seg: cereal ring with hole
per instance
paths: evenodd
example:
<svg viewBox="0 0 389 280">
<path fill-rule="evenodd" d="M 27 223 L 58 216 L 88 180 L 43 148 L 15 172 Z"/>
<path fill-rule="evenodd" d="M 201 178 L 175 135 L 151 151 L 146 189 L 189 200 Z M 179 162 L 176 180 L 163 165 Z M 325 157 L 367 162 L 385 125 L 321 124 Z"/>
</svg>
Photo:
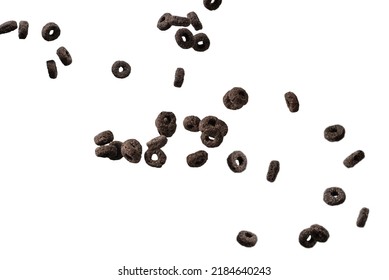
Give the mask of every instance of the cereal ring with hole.
<svg viewBox="0 0 389 280">
<path fill-rule="evenodd" d="M 94 140 L 95 144 L 101 146 L 109 143 L 113 141 L 114 140 L 114 136 L 112 132 L 110 130 L 106 130 L 106 131 L 101 132 L 94 137 Z"/>
<path fill-rule="evenodd" d="M 325 203 L 331 206 L 339 205 L 343 203 L 346 199 L 346 195 L 342 188 L 336 187 L 330 187 L 325 190 L 323 194 L 323 199 Z"/>
<path fill-rule="evenodd" d="M 299 242 L 302 246 L 306 248 L 310 248 L 314 247 L 317 241 L 316 240 L 314 237 L 313 229 L 312 228 L 308 228 L 301 231 L 301 233 L 299 235 Z"/>
<path fill-rule="evenodd" d="M 175 73 L 174 86 L 175 87 L 176 87 L 180 88 L 182 85 L 184 81 L 185 71 L 183 68 L 177 68 Z"/>
<path fill-rule="evenodd" d="M 246 169 L 247 165 L 247 158 L 243 152 L 239 151 L 233 151 L 227 158 L 227 163 L 230 169 L 235 173 L 240 173 L 244 171 Z"/>
<path fill-rule="evenodd" d="M 16 28 L 17 30 L 17 22 L 12 20 L 13 21 L 8 21 L 1 24 L 0 27 L 0 34 L 3 34 L 11 32 L 15 30 Z"/>
<path fill-rule="evenodd" d="M 21 21 L 19 22 L 19 26 L 18 35 L 19 39 L 26 39 L 26 38 L 28 34 L 29 27 L 29 23 L 26 21 Z"/>
<path fill-rule="evenodd" d="M 292 113 L 298 112 L 299 108 L 299 102 L 297 96 L 292 92 L 288 92 L 284 95 L 286 102 L 287 106 Z"/>
<path fill-rule="evenodd" d="M 343 163 L 347 168 L 351 168 L 353 167 L 365 158 L 365 155 L 363 151 L 361 150 L 357 150 L 357 151 L 348 156 L 343 162 Z"/>
<path fill-rule="evenodd" d="M 170 137 L 175 133 L 177 125 L 176 124 L 176 117 L 174 113 L 172 112 L 162 111 L 157 117 L 155 121 L 155 124 L 157 128 L 159 134 L 168 137 Z"/>
<path fill-rule="evenodd" d="M 117 150 L 117 152 L 115 156 L 112 155 L 110 156 L 109 157 L 110 160 L 120 160 L 123 156 L 121 152 L 121 148 L 123 144 L 121 141 L 113 141 L 107 146 L 114 146 Z"/>
<path fill-rule="evenodd" d="M 276 179 L 280 169 L 280 165 L 279 161 L 274 160 L 272 161 L 271 161 L 268 168 L 267 177 L 267 181 L 272 182 L 274 182 Z"/>
<path fill-rule="evenodd" d="M 222 0 L 203 0 L 203 3 L 205 7 L 206 8 L 211 11 L 218 9 L 221 4 L 222 4 Z"/>
<path fill-rule="evenodd" d="M 171 27 L 170 18 L 172 15 L 170 13 L 166 13 L 162 15 L 158 21 L 157 26 L 157 28 L 161 30 L 161 31 L 165 31 L 169 29 Z"/>
<path fill-rule="evenodd" d="M 247 93 L 243 88 L 239 87 L 234 87 L 225 94 L 223 98 L 223 102 L 227 109 L 236 110 L 240 109 L 245 105 L 249 102 L 248 101 L 249 97 Z"/>
<path fill-rule="evenodd" d="M 240 231 L 236 239 L 239 244 L 245 247 L 252 247 L 256 245 L 258 239 L 257 238 L 256 234 L 252 233 L 253 232 L 242 230 L 244 231 Z"/>
<path fill-rule="evenodd" d="M 49 76 L 52 79 L 56 79 L 57 77 L 57 73 L 58 75 L 56 64 L 54 60 L 48 60 L 46 63 L 46 65 L 48 70 Z"/>
<path fill-rule="evenodd" d="M 147 142 L 146 145 L 147 145 L 149 149 L 153 150 L 162 148 L 163 147 L 167 144 L 168 140 L 166 136 L 162 135 L 159 136 L 154 138 Z"/>
<path fill-rule="evenodd" d="M 312 230 L 312 234 L 315 240 L 323 243 L 327 241 L 330 236 L 328 230 L 323 227 L 323 226 L 316 224 L 315 224 L 310 227 Z"/>
<path fill-rule="evenodd" d="M 59 27 L 56 23 L 52 22 L 48 22 L 42 29 L 42 31 L 41 33 L 43 38 L 47 41 L 51 41 L 55 40 L 60 36 L 61 32 L 60 28 Z"/>
<path fill-rule="evenodd" d="M 114 62 L 112 66 L 111 70 L 114 76 L 121 79 L 125 78 L 129 76 L 131 72 L 131 67 L 128 63 L 124 61 L 119 60 L 115 62 Z"/>
<path fill-rule="evenodd" d="M 356 225 L 359 227 L 363 228 L 365 225 L 368 218 L 369 213 L 369 209 L 364 207 L 360 210 L 357 220 Z"/>
<path fill-rule="evenodd" d="M 175 35 L 175 39 L 177 43 L 181 48 L 186 49 L 192 48 L 194 44 L 194 37 L 192 33 L 189 29 L 185 28 L 181 28 L 179 29 L 178 29 Z"/>
<path fill-rule="evenodd" d="M 332 125 L 328 127 L 324 130 L 324 138 L 330 142 L 337 142 L 343 139 L 345 135 L 345 130 L 343 126 L 338 124 L 334 125 Z"/>
<path fill-rule="evenodd" d="M 198 132 L 199 130 L 199 128 L 200 118 L 196 116 L 192 115 L 184 118 L 183 125 L 186 130 L 193 132 Z"/>
<path fill-rule="evenodd" d="M 137 163 L 141 160 L 142 156 L 142 147 L 138 140 L 134 139 L 128 139 L 122 144 L 121 149 L 121 153 L 126 160 L 132 163 Z"/>
<path fill-rule="evenodd" d="M 209 127 L 202 132 L 201 136 L 201 140 L 204 145 L 209 148 L 214 148 L 220 146 L 220 145 L 223 141 L 223 136 L 220 130 L 216 127 Z"/>
<path fill-rule="evenodd" d="M 149 166 L 157 168 L 161 168 L 166 162 L 167 158 L 166 154 L 160 149 L 155 149 L 153 150 L 149 149 L 145 152 L 144 157 L 145 161 Z M 152 159 L 153 155 L 157 155 L 157 159 Z"/>
<path fill-rule="evenodd" d="M 193 11 L 187 14 L 187 18 L 189 19 L 191 24 L 196 31 L 201 30 L 203 27 L 201 21 L 199 19 L 197 14 Z"/>
<path fill-rule="evenodd" d="M 114 146 L 107 145 L 103 146 L 100 146 L 95 149 L 95 154 L 97 157 L 101 157 L 105 158 L 114 157 L 116 156 L 118 152 L 116 147 Z"/>
<path fill-rule="evenodd" d="M 211 116 L 207 116 L 202 119 L 199 124 L 199 130 L 203 132 L 207 129 L 209 128 L 213 128 L 214 127 L 220 130 L 223 136 L 226 136 L 228 132 L 228 128 L 227 124 L 223 121 L 219 119 L 215 116 L 209 115 Z"/>
<path fill-rule="evenodd" d="M 210 41 L 208 37 L 205 33 L 199 33 L 193 36 L 194 41 L 193 46 L 194 51 L 203 52 L 209 49 L 210 45 Z"/>
<path fill-rule="evenodd" d="M 62 46 L 57 49 L 57 55 L 63 64 L 63 65 L 67 66 L 71 64 L 72 62 L 72 58 L 70 54 L 66 48 Z"/>
<path fill-rule="evenodd" d="M 176 16 L 171 16 L 169 19 L 170 24 L 173 26 L 181 26 L 188 27 L 190 24 L 190 19 L 186 17 Z"/>
<path fill-rule="evenodd" d="M 200 167 L 204 165 L 207 162 L 208 158 L 208 154 L 207 152 L 203 150 L 200 150 L 196 152 L 188 155 L 186 160 L 189 167 Z"/>
</svg>

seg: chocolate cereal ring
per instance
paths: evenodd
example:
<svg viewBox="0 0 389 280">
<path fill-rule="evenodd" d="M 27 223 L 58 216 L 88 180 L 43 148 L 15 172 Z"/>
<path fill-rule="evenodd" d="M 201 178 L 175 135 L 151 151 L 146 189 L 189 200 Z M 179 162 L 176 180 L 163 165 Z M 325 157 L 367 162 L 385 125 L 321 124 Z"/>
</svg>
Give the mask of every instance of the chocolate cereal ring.
<svg viewBox="0 0 389 280">
<path fill-rule="evenodd" d="M 182 85 L 184 81 L 185 72 L 183 68 L 177 68 L 175 73 L 174 86 L 180 88 Z"/>
<path fill-rule="evenodd" d="M 210 41 L 208 37 L 205 33 L 199 33 L 193 36 L 194 43 L 193 44 L 193 48 L 194 50 L 199 52 L 203 52 L 209 49 L 210 45 Z"/>
<path fill-rule="evenodd" d="M 159 136 L 154 138 L 147 142 L 146 145 L 147 145 L 149 149 L 153 150 L 162 148 L 163 147 L 167 144 L 168 140 L 166 136 L 162 135 Z"/>
<path fill-rule="evenodd" d="M 206 129 L 215 127 L 215 128 L 219 129 L 223 136 L 226 136 L 228 132 L 228 128 L 227 124 L 223 121 L 219 119 L 215 116 L 210 115 L 205 117 L 200 121 L 199 126 L 199 130 L 203 132 L 206 130 Z"/>
<path fill-rule="evenodd" d="M 185 17 L 177 16 L 171 16 L 169 19 L 170 24 L 173 26 L 181 26 L 188 27 L 190 24 L 191 23 L 189 18 Z"/>
<path fill-rule="evenodd" d="M 142 156 L 142 147 L 140 143 L 135 139 L 129 139 L 124 142 L 121 147 L 121 153 L 126 160 L 132 163 L 137 163 L 141 160 Z"/>
<path fill-rule="evenodd" d="M 28 34 L 29 27 L 29 23 L 26 21 L 21 21 L 19 22 L 19 26 L 18 35 L 19 39 L 26 39 L 26 38 Z"/>
<path fill-rule="evenodd" d="M 248 103 L 249 98 L 247 93 L 243 88 L 239 87 L 234 87 L 225 94 L 223 98 L 223 102 L 227 109 L 236 110 L 240 109 L 245 105 Z"/>
<path fill-rule="evenodd" d="M 243 230 L 245 231 L 240 231 L 238 235 L 237 234 L 237 239 L 236 239 L 239 244 L 245 247 L 251 247 L 255 246 L 257 242 L 257 235 L 249 231 L 247 231 Z"/>
<path fill-rule="evenodd" d="M 49 75 L 49 77 L 52 79 L 56 79 L 57 77 L 57 73 L 58 75 L 56 64 L 54 60 L 48 60 L 46 63 Z"/>
<path fill-rule="evenodd" d="M 63 65 L 67 66 L 71 64 L 72 62 L 72 58 L 70 54 L 66 48 L 62 46 L 58 48 L 56 53 L 63 64 Z"/>
<path fill-rule="evenodd" d="M 42 32 L 41 33 L 43 38 L 47 41 L 52 41 L 56 39 L 60 36 L 61 32 L 60 28 L 59 27 L 56 23 L 52 22 L 49 22 L 42 28 Z"/>
<path fill-rule="evenodd" d="M 204 3 L 205 8 L 207 8 L 207 9 L 212 11 L 217 9 L 222 4 L 222 0 L 203 0 L 203 5 Z"/>
<path fill-rule="evenodd" d="M 196 31 L 201 30 L 203 28 L 202 24 L 197 15 L 194 11 L 187 13 L 187 18 L 189 19 L 191 24 Z"/>
<path fill-rule="evenodd" d="M 189 29 L 185 28 L 181 28 L 179 29 L 178 29 L 175 35 L 175 39 L 177 43 L 181 48 L 186 49 L 192 48 L 194 44 L 194 37 L 192 33 Z"/>
<path fill-rule="evenodd" d="M 175 133 L 177 125 L 176 124 L 176 117 L 174 113 L 170 112 L 162 111 L 157 117 L 155 121 L 155 124 L 157 128 L 159 134 L 168 137 L 170 137 Z"/>
<path fill-rule="evenodd" d="M 169 29 L 171 26 L 170 19 L 172 15 L 170 13 L 166 13 L 162 15 L 158 21 L 157 26 L 157 28 L 161 30 L 161 31 L 165 31 Z"/>
<path fill-rule="evenodd" d="M 214 127 L 209 127 L 202 132 L 201 136 L 201 140 L 204 145 L 209 148 L 214 148 L 220 146 L 220 145 L 223 141 L 223 136 L 221 132 L 218 128 Z"/>
<path fill-rule="evenodd" d="M 270 182 L 274 182 L 276 179 L 280 169 L 280 166 L 279 161 L 274 160 L 270 162 L 267 174 L 267 180 Z"/>
<path fill-rule="evenodd" d="M 343 162 L 343 163 L 347 168 L 351 168 L 353 167 L 365 158 L 365 155 L 363 151 L 359 150 L 357 150 L 357 151 L 348 156 Z"/>
<path fill-rule="evenodd" d="M 121 152 L 121 148 L 123 143 L 120 141 L 113 141 L 107 146 L 114 146 L 116 148 L 117 152 L 115 156 L 112 155 L 110 156 L 109 157 L 110 160 L 120 160 L 123 156 Z"/>
<path fill-rule="evenodd" d="M 325 242 L 329 239 L 330 236 L 328 230 L 323 227 L 323 226 L 316 224 L 315 224 L 310 227 L 312 230 L 312 235 L 313 237 L 316 241 L 324 243 Z"/>
<path fill-rule="evenodd" d="M 192 115 L 184 118 L 183 125 L 186 130 L 193 132 L 198 132 L 199 130 L 199 128 L 200 118 L 196 116 Z"/>
<path fill-rule="evenodd" d="M 345 193 L 341 188 L 337 187 L 330 187 L 325 190 L 323 194 L 323 199 L 325 203 L 331 206 L 339 205 L 343 203 L 344 202 L 346 198 L 346 194 Z"/>
<path fill-rule="evenodd" d="M 114 62 L 111 69 L 112 72 L 115 77 L 118 78 L 122 79 L 128 77 L 131 72 L 131 67 L 127 62 L 118 60 L 120 61 L 118 61 Z"/>
<path fill-rule="evenodd" d="M 115 157 L 117 154 L 117 148 L 114 146 L 106 145 L 104 146 L 100 146 L 95 149 L 95 154 L 97 157 L 101 157 L 106 158 Z"/>
<path fill-rule="evenodd" d="M 0 27 L 0 34 L 3 34 L 11 32 L 15 30 L 16 28 L 17 30 L 17 22 L 12 20 L 13 21 L 8 21 L 1 24 Z"/>
<path fill-rule="evenodd" d="M 101 132 L 94 137 L 94 140 L 95 144 L 100 146 L 105 145 L 113 141 L 114 140 L 114 136 L 112 132 L 110 130 L 106 130 L 106 131 Z"/>
<path fill-rule="evenodd" d="M 368 218 L 369 213 L 369 209 L 364 207 L 364 208 L 361 209 L 358 216 L 356 224 L 357 226 L 363 228 L 365 225 Z"/>
<path fill-rule="evenodd" d="M 329 141 L 331 142 L 335 142 L 339 141 L 343 139 L 345 135 L 345 130 L 343 126 L 341 125 L 335 124 L 337 125 L 332 125 L 328 127 L 324 130 L 324 138 Z"/>
<path fill-rule="evenodd" d="M 187 162 L 188 166 L 193 167 L 200 167 L 206 163 L 208 159 L 208 154 L 206 151 L 202 150 L 201 150 L 194 153 L 188 155 L 186 161 L 187 159 Z"/>
<path fill-rule="evenodd" d="M 310 228 L 308 228 L 301 231 L 301 233 L 299 235 L 299 242 L 302 246 L 306 248 L 310 248 L 314 247 L 317 241 L 314 237 L 314 229 Z"/>
<path fill-rule="evenodd" d="M 144 157 L 145 161 L 149 166 L 157 168 L 161 168 L 166 162 L 167 158 L 165 153 L 160 149 L 155 149 L 153 150 L 149 149 L 145 152 Z M 153 155 L 157 155 L 157 159 L 152 159 Z"/>
<path fill-rule="evenodd" d="M 233 151 L 227 158 L 227 163 L 230 169 L 235 173 L 240 173 L 244 171 L 246 169 L 247 165 L 247 158 L 243 152 L 239 151 Z"/>
<path fill-rule="evenodd" d="M 284 95 L 286 102 L 287 106 L 292 113 L 297 112 L 299 109 L 299 102 L 297 96 L 292 92 L 288 92 Z"/>
</svg>

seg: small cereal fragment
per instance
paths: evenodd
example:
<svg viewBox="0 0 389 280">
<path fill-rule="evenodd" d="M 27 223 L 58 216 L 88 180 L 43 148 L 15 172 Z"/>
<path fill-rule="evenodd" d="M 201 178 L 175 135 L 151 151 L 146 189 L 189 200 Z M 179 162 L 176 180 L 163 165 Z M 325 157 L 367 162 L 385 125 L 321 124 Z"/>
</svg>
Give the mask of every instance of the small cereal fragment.
<svg viewBox="0 0 389 280">
<path fill-rule="evenodd" d="M 201 136 L 201 140 L 204 145 L 209 148 L 214 148 L 220 146 L 220 145 L 223 141 L 223 137 L 222 133 L 220 129 L 216 127 L 209 127 L 202 132 Z"/>
<path fill-rule="evenodd" d="M 196 116 L 193 115 L 185 117 L 184 122 L 183 120 L 183 125 L 186 130 L 193 132 L 198 132 L 199 130 L 199 128 L 200 118 Z"/>
<path fill-rule="evenodd" d="M 170 112 L 162 111 L 157 117 L 155 121 L 155 124 L 157 128 L 159 134 L 168 137 L 170 137 L 175 133 L 177 125 L 176 124 L 176 117 L 174 113 Z"/>
<path fill-rule="evenodd" d="M 49 77 L 52 79 L 56 79 L 57 77 L 57 73 L 58 75 L 56 64 L 54 60 L 48 60 L 46 63 L 49 75 Z"/>
<path fill-rule="evenodd" d="M 227 163 L 230 169 L 235 173 L 240 173 L 244 171 L 246 169 L 247 165 L 247 158 L 243 152 L 239 151 L 233 151 L 227 158 Z"/>
<path fill-rule="evenodd" d="M 185 28 L 181 28 L 179 29 L 178 29 L 175 35 L 175 39 L 177 43 L 181 48 L 186 49 L 192 48 L 194 44 L 194 37 L 192 33 L 189 29 Z"/>
<path fill-rule="evenodd" d="M 112 132 L 109 129 L 98 134 L 94 137 L 94 140 L 95 144 L 100 146 L 105 145 L 113 141 L 114 140 L 114 136 Z"/>
<path fill-rule="evenodd" d="M 369 209 L 364 207 L 360 210 L 359 215 L 357 219 L 356 225 L 359 227 L 363 228 L 365 225 L 368 218 L 369 213 Z"/>
<path fill-rule="evenodd" d="M 153 150 L 162 148 L 163 147 L 167 144 L 168 140 L 166 136 L 162 135 L 159 136 L 154 138 L 147 142 L 146 145 L 147 145 L 149 149 Z"/>
<path fill-rule="evenodd" d="M 208 37 L 205 33 L 199 33 L 193 36 L 194 43 L 193 44 L 193 48 L 194 50 L 199 52 L 203 52 L 209 49 L 210 45 L 210 41 Z"/>
<path fill-rule="evenodd" d="M 331 206 L 339 205 L 343 203 L 346 199 L 346 195 L 342 188 L 336 187 L 330 187 L 325 190 L 323 194 L 323 199 L 325 203 Z"/>
<path fill-rule="evenodd" d="M 365 158 L 365 155 L 363 151 L 361 150 L 357 150 L 357 151 L 348 156 L 343 162 L 343 163 L 347 168 L 351 168 L 353 167 Z"/>
<path fill-rule="evenodd" d="M 18 35 L 19 39 L 26 39 L 26 38 L 28 34 L 29 27 L 29 23 L 26 21 L 21 21 L 19 22 L 19 26 Z"/>
<path fill-rule="evenodd" d="M 161 168 L 166 162 L 167 158 L 166 154 L 160 149 L 149 149 L 145 152 L 144 157 L 145 161 L 149 166 L 157 168 Z M 153 155 L 156 155 L 157 159 L 153 159 Z"/>
<path fill-rule="evenodd" d="M 310 227 L 312 229 L 312 233 L 313 237 L 316 241 L 324 243 L 325 242 L 329 239 L 330 236 L 328 230 L 323 227 L 323 226 L 316 224 L 315 224 Z"/>
<path fill-rule="evenodd" d="M 121 79 L 125 78 L 129 76 L 131 72 L 131 67 L 127 62 L 119 60 L 113 63 L 111 70 L 114 76 Z"/>
<path fill-rule="evenodd" d="M 298 111 L 299 109 L 299 102 L 297 96 L 292 92 L 288 92 L 284 95 L 286 102 L 288 109 L 289 107 L 290 112 L 294 113 Z"/>
<path fill-rule="evenodd" d="M 170 18 L 172 15 L 170 13 L 166 13 L 162 15 L 158 21 L 157 26 L 157 28 L 161 30 L 161 31 L 165 31 L 169 29 L 171 27 Z"/>
<path fill-rule="evenodd" d="M 222 4 L 222 0 L 203 0 L 203 3 L 205 7 L 206 8 L 211 11 L 215 10 Z"/>
<path fill-rule="evenodd" d="M 133 163 L 137 163 L 141 160 L 142 156 L 142 147 L 140 143 L 135 139 L 129 139 L 124 142 L 121 147 L 121 152 L 124 158 L 130 162 Z"/>
<path fill-rule="evenodd" d="M 113 146 L 117 149 L 117 153 L 114 157 L 113 155 L 109 156 L 109 159 L 112 160 L 120 160 L 123 156 L 121 152 L 121 148 L 123 143 L 120 141 L 113 141 L 107 146 Z"/>
<path fill-rule="evenodd" d="M 95 149 L 95 155 L 98 157 L 108 158 L 115 157 L 119 151 L 116 150 L 118 149 L 114 146 L 110 145 L 106 145 L 104 146 L 100 146 Z"/>
<path fill-rule="evenodd" d="M 185 72 L 183 68 L 177 68 L 175 73 L 174 86 L 180 88 L 182 85 L 184 81 Z"/>
<path fill-rule="evenodd" d="M 274 182 L 276 179 L 280 169 L 280 165 L 279 161 L 274 160 L 270 162 L 267 175 L 267 180 L 270 182 Z"/>
<path fill-rule="evenodd" d="M 15 30 L 16 28 L 17 30 L 17 22 L 12 20 L 13 21 L 8 21 L 1 24 L 0 27 L 0 34 L 8 33 Z"/>
<path fill-rule="evenodd" d="M 343 139 L 345 135 L 345 130 L 343 126 L 338 124 L 334 125 L 332 125 L 328 127 L 324 130 L 324 138 L 330 142 L 337 142 Z"/>
<path fill-rule="evenodd" d="M 62 46 L 58 48 L 56 53 L 63 64 L 63 65 L 67 66 L 71 64 L 72 62 L 72 58 L 70 54 L 66 48 Z"/>
<path fill-rule="evenodd" d="M 314 229 L 310 228 L 305 228 L 299 235 L 299 242 L 302 246 L 306 248 L 310 248 L 314 247 L 317 241 L 314 237 Z"/>
<path fill-rule="evenodd" d="M 201 30 L 203 27 L 201 21 L 199 19 L 197 14 L 193 11 L 187 14 L 187 18 L 189 19 L 191 24 L 196 31 Z"/>
<path fill-rule="evenodd" d="M 252 233 L 253 232 L 243 230 L 242 232 L 241 230 L 237 236 L 237 242 L 241 245 L 245 247 L 252 247 L 256 245 L 258 239 L 257 238 L 256 234 Z"/>
<path fill-rule="evenodd" d="M 170 24 L 173 26 L 181 26 L 188 27 L 190 24 L 191 23 L 189 18 L 185 17 L 177 16 L 171 16 L 169 19 Z"/>
<path fill-rule="evenodd" d="M 61 32 L 61 31 L 59 27 L 56 23 L 52 22 L 48 22 L 42 29 L 42 37 L 47 41 L 52 41 L 56 39 L 60 36 Z"/>
<path fill-rule="evenodd" d="M 208 158 L 208 154 L 206 151 L 202 150 L 200 150 L 187 156 L 187 162 L 188 166 L 193 167 L 200 167 L 204 165 L 207 162 Z"/>
</svg>

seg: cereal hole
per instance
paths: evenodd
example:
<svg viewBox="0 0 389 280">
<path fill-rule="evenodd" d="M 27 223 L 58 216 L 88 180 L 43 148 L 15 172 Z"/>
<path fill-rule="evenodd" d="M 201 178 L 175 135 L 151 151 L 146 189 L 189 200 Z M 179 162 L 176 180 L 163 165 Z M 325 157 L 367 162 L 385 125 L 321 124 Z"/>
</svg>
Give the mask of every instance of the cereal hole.
<svg viewBox="0 0 389 280">
<path fill-rule="evenodd" d="M 336 191 L 331 191 L 331 196 L 336 197 L 338 196 L 338 192 Z"/>
<path fill-rule="evenodd" d="M 251 233 L 247 232 L 246 231 L 245 235 L 247 238 L 251 238 L 253 235 Z"/>
<path fill-rule="evenodd" d="M 154 153 L 151 157 L 151 158 L 153 161 L 157 161 L 158 159 L 158 158 L 157 154 Z"/>
</svg>

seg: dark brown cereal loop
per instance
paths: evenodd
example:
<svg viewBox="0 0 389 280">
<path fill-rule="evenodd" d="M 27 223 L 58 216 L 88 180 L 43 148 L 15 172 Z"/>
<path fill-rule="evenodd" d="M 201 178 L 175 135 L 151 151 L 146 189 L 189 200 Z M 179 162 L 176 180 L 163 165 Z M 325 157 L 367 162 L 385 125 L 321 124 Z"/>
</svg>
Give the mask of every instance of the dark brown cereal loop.
<svg viewBox="0 0 389 280">
<path fill-rule="evenodd" d="M 142 156 L 142 147 L 140 143 L 135 139 L 129 139 L 124 142 L 121 147 L 121 152 L 124 158 L 128 161 L 132 163 L 137 163 L 141 160 Z"/>
<path fill-rule="evenodd" d="M 147 142 L 146 145 L 147 145 L 149 149 L 153 150 L 162 148 L 163 147 L 167 144 L 168 140 L 166 136 L 162 135 L 159 136 L 154 138 Z"/>
<path fill-rule="evenodd" d="M 270 182 L 274 182 L 276 179 L 280 169 L 280 165 L 279 161 L 274 160 L 270 162 L 267 174 L 267 180 Z"/>
<path fill-rule="evenodd" d="M 330 187 L 325 190 L 323 195 L 323 199 L 325 203 L 331 206 L 339 205 L 343 203 L 346 199 L 346 195 L 344 191 L 341 188 L 337 187 Z"/>
<path fill-rule="evenodd" d="M 356 225 L 359 227 L 363 228 L 365 225 L 368 218 L 369 213 L 369 209 L 364 207 L 360 210 L 359 215 L 357 219 Z"/>
<path fill-rule="evenodd" d="M 193 46 L 194 51 L 203 52 L 209 49 L 210 45 L 210 41 L 208 37 L 205 33 L 199 33 L 193 36 L 194 41 Z"/>
<path fill-rule="evenodd" d="M 174 86 L 180 88 L 182 85 L 184 81 L 185 72 L 183 68 L 177 68 L 175 73 Z"/>
<path fill-rule="evenodd" d="M 156 149 L 152 150 L 153 149 L 149 149 L 145 152 L 144 157 L 145 161 L 149 166 L 157 168 L 161 168 L 166 162 L 167 158 L 165 153 L 160 149 Z M 157 159 L 153 159 L 153 155 L 156 155 Z"/>
<path fill-rule="evenodd" d="M 189 18 L 185 17 L 177 16 L 171 16 L 169 19 L 170 24 L 173 26 L 181 26 L 188 27 L 190 24 L 191 23 Z"/>
<path fill-rule="evenodd" d="M 314 237 L 314 231 L 312 228 L 308 228 L 301 231 L 301 233 L 299 235 L 299 242 L 302 246 L 306 248 L 310 248 L 314 247 L 317 241 Z"/>
<path fill-rule="evenodd" d="M 58 75 L 56 64 L 54 60 L 48 60 L 46 63 L 49 75 L 49 77 L 52 79 L 56 79 L 57 77 L 57 73 Z"/>
<path fill-rule="evenodd" d="M 219 119 L 215 116 L 209 115 L 211 116 L 207 116 L 202 119 L 199 124 L 199 130 L 203 132 L 206 130 L 206 129 L 215 127 L 215 128 L 219 129 L 223 136 L 226 136 L 228 132 L 228 128 L 227 124 L 223 121 Z"/>
<path fill-rule="evenodd" d="M 234 173 L 238 173 L 242 172 L 246 169 L 247 165 L 247 159 L 244 153 L 240 151 L 234 151 L 229 155 L 227 159 L 227 163 L 229 167 Z"/>
<path fill-rule="evenodd" d="M 225 94 L 223 98 L 223 102 L 227 109 L 236 110 L 240 109 L 245 105 L 248 103 L 249 98 L 247 93 L 243 88 L 239 87 L 234 87 Z"/>
<path fill-rule="evenodd" d="M 338 124 L 334 125 L 332 125 L 328 127 L 324 130 L 324 138 L 329 141 L 331 142 L 335 142 L 339 141 L 343 139 L 345 135 L 345 130 L 343 126 Z"/>
<path fill-rule="evenodd" d="M 113 141 L 107 146 L 114 146 L 116 148 L 117 152 L 115 156 L 112 155 L 110 156 L 109 157 L 110 160 L 120 160 L 123 156 L 121 152 L 121 148 L 123 143 L 120 141 Z"/>
<path fill-rule="evenodd" d="M 320 225 L 316 224 L 315 224 L 310 227 L 312 230 L 312 236 L 316 241 L 324 243 L 325 242 L 329 239 L 330 235 L 327 229 Z"/>
<path fill-rule="evenodd" d="M 292 113 L 297 112 L 299 109 L 299 102 L 297 96 L 292 92 L 288 92 L 284 95 L 286 102 L 287 106 Z"/>
<path fill-rule="evenodd" d="M 110 145 L 106 145 L 104 146 L 100 146 L 95 149 L 95 154 L 97 157 L 101 157 L 106 158 L 115 157 L 119 151 L 116 150 L 118 149 L 114 146 Z"/>
<path fill-rule="evenodd" d="M 94 137 L 94 141 L 96 145 L 100 145 L 101 146 L 109 143 L 113 141 L 114 140 L 114 136 L 113 134 L 109 129 L 98 134 Z"/>
<path fill-rule="evenodd" d="M 48 22 L 42 29 L 42 37 L 47 41 L 52 41 L 56 39 L 60 36 L 61 32 L 60 28 L 59 27 L 56 23 L 52 22 Z"/>
<path fill-rule="evenodd" d="M 353 167 L 365 158 L 365 155 L 363 151 L 359 150 L 357 150 L 357 151 L 348 156 L 343 162 L 343 163 L 347 168 L 351 168 Z"/>
<path fill-rule="evenodd" d="M 194 153 L 188 155 L 186 161 L 187 159 L 187 162 L 188 166 L 193 167 L 200 167 L 204 165 L 207 162 L 208 158 L 208 154 L 206 151 L 202 150 L 201 150 Z"/>
<path fill-rule="evenodd" d="M 155 124 L 157 128 L 159 134 L 168 137 L 170 137 L 175 133 L 177 125 L 176 124 L 176 117 L 174 113 L 173 112 L 169 112 L 163 111 L 157 117 L 155 121 Z"/>
<path fill-rule="evenodd" d="M 199 128 L 200 118 L 196 116 L 192 115 L 184 118 L 183 125 L 186 130 L 193 132 L 198 132 L 199 130 Z"/>
<path fill-rule="evenodd" d="M 162 15 L 158 21 L 157 26 L 157 28 L 161 30 L 162 31 L 168 30 L 171 27 L 170 18 L 172 15 L 170 13 L 166 13 Z"/>
<path fill-rule="evenodd" d="M 187 13 L 187 18 L 189 19 L 191 24 L 196 31 L 201 30 L 203 28 L 202 24 L 197 15 L 194 11 Z"/>
<path fill-rule="evenodd" d="M 203 3 L 204 5 L 207 9 L 212 11 L 217 9 L 222 4 L 222 0 L 203 0 Z"/>
<path fill-rule="evenodd" d="M 214 148 L 220 146 L 220 145 L 223 141 L 223 136 L 220 130 L 221 129 L 219 129 L 215 127 L 209 127 L 202 132 L 201 136 L 201 140 L 204 145 L 209 148 Z"/>
<path fill-rule="evenodd" d="M 125 78 L 129 76 L 131 72 L 131 67 L 127 62 L 119 60 L 113 63 L 111 70 L 114 76 L 121 79 Z"/>
<path fill-rule="evenodd" d="M 216 128 L 218 128 L 221 132 L 223 136 L 226 136 L 228 132 L 228 127 L 227 125 L 223 120 L 219 119 L 218 120 L 216 124 Z"/>
<path fill-rule="evenodd" d="M 194 37 L 192 33 L 189 29 L 185 28 L 181 28 L 179 29 L 178 29 L 175 35 L 175 39 L 177 43 L 181 48 L 186 49 L 192 48 L 194 44 Z"/>
<path fill-rule="evenodd" d="M 26 39 L 26 38 L 28 34 L 29 27 L 29 23 L 26 21 L 21 21 L 19 22 L 19 26 L 18 35 L 19 39 Z"/>
<path fill-rule="evenodd" d="M 72 58 L 70 54 L 66 48 L 62 46 L 58 48 L 56 53 L 63 64 L 63 65 L 67 66 L 71 64 L 72 62 Z"/>
<path fill-rule="evenodd" d="M 257 238 L 256 234 L 253 233 L 249 231 L 247 231 L 243 230 L 245 231 L 240 231 L 238 235 L 237 236 L 237 242 L 241 245 L 245 247 L 252 247 L 256 245 L 258 239 Z"/>
<path fill-rule="evenodd" d="M 0 26 L 0 34 L 8 33 L 15 30 L 16 28 L 17 30 L 17 22 L 15 21 L 9 21 L 2 23 Z"/>
</svg>

